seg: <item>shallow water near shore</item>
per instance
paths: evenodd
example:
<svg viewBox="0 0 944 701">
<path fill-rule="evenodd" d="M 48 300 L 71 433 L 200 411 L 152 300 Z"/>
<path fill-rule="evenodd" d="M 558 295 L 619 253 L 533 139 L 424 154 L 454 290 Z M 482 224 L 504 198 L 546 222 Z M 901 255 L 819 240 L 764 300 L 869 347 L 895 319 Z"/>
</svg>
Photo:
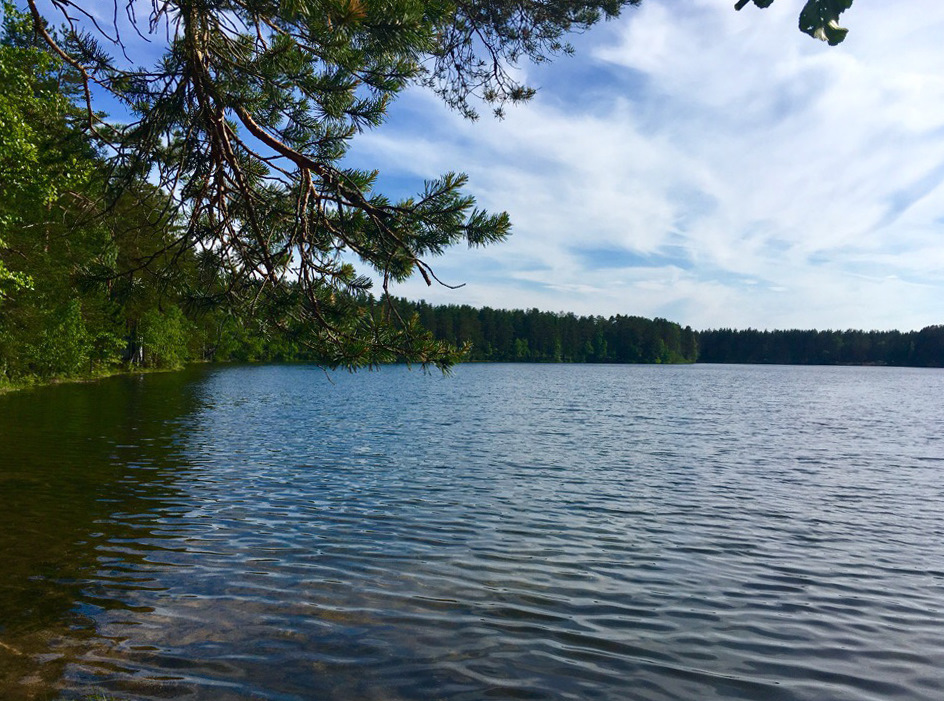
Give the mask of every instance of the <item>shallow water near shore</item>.
<svg viewBox="0 0 944 701">
<path fill-rule="evenodd" d="M 0 395 L 0 699 L 75 699 L 94 692 L 124 699 L 568 699 L 939 700 L 944 697 L 944 370 L 843 367 L 490 365 L 461 365 L 450 378 L 389 366 L 376 373 L 328 373 L 308 366 L 213 367 Z"/>
</svg>

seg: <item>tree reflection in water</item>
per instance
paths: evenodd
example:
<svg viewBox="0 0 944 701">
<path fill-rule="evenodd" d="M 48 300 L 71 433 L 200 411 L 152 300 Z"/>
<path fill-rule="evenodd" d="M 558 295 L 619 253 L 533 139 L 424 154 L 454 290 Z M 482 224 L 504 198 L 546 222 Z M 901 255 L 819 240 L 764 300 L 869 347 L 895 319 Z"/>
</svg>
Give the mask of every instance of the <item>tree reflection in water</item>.
<svg viewBox="0 0 944 701">
<path fill-rule="evenodd" d="M 179 454 L 180 436 L 199 401 L 194 372 L 148 376 L 115 377 L 92 384 L 43 387 L 0 396 L 0 548 L 0 699 L 38 699 L 55 697 L 68 666 L 97 658 L 95 648 L 113 644 L 96 630 L 96 616 L 105 611 L 119 612 L 129 607 L 127 593 L 149 585 L 144 549 L 121 552 L 123 542 L 161 542 L 156 521 L 174 503 L 176 481 L 186 466 Z"/>
</svg>

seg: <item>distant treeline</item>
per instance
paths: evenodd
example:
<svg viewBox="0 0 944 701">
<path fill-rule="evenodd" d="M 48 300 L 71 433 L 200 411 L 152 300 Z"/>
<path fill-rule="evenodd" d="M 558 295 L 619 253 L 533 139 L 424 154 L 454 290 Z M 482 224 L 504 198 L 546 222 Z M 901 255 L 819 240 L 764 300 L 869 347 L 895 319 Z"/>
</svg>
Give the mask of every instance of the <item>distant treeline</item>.
<svg viewBox="0 0 944 701">
<path fill-rule="evenodd" d="M 762 331 L 753 329 L 742 330 L 724 329 L 702 331 L 697 334 L 699 346 L 698 362 L 755 364 L 876 365 L 931 367 L 944 367 L 944 326 L 937 325 L 910 332 L 845 330 L 841 331 L 789 330 Z"/>
<path fill-rule="evenodd" d="M 457 344 L 472 343 L 468 359 L 475 361 L 526 362 L 673 363 L 688 362 L 757 364 L 872 365 L 944 367 L 944 326 L 929 326 L 919 331 L 793 330 L 773 331 L 720 329 L 697 332 L 661 318 L 651 319 L 635 316 L 577 316 L 571 313 L 556 313 L 531 310 L 504 310 L 451 305 L 441 306 L 398 299 L 395 303 L 402 316 L 417 314 L 421 323 L 440 339 Z"/>
<path fill-rule="evenodd" d="M 432 331 L 437 338 L 457 345 L 472 344 L 467 358 L 472 361 L 517 362 L 673 363 L 694 362 L 699 354 L 696 333 L 692 329 L 661 318 L 651 319 L 635 316 L 577 316 L 572 313 L 555 313 L 537 310 L 502 310 L 486 307 L 478 309 L 467 305 L 434 306 L 427 303 L 397 299 L 394 303 L 402 316 L 417 315 L 422 326 Z"/>
</svg>

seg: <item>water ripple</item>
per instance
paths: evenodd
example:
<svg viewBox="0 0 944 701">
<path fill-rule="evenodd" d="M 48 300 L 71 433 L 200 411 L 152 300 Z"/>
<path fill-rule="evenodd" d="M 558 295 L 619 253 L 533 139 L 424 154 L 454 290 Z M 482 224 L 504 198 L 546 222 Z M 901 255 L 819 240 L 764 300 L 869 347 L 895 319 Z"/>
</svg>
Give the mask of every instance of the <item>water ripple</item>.
<svg viewBox="0 0 944 701">
<path fill-rule="evenodd" d="M 122 698 L 250 699 L 737 699 L 801 701 L 934 700 L 944 698 L 944 521 L 939 431 L 944 373 L 885 369 L 808 368 L 465 366 L 448 380 L 396 368 L 326 381 L 321 371 L 303 367 L 218 369 L 187 382 L 191 404 L 181 412 L 150 377 L 135 396 L 139 418 L 110 434 L 103 426 L 72 427 L 67 456 L 79 465 L 81 445 L 101 452 L 87 487 L 61 481 L 86 505 L 54 533 L 72 532 L 73 552 L 45 549 L 48 564 L 22 546 L 9 550 L 21 579 L 0 580 L 0 596 L 29 606 L 65 602 L 56 612 L 1 623 L 0 671 L 9 670 L 13 692 L 40 699 L 52 688 L 68 699 L 102 688 Z M 1 484 L 55 507 L 55 473 L 33 457 L 29 468 L 0 475 Z M 30 511 L 4 524 L 51 544 L 43 514 Z M 149 402 L 175 410 L 164 417 Z"/>
</svg>

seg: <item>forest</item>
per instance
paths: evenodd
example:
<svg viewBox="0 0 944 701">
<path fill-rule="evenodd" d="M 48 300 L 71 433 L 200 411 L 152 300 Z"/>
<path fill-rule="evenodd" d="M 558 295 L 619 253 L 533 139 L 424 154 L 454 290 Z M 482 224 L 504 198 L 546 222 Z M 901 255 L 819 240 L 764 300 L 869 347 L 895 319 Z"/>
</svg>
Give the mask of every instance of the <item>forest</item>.
<svg viewBox="0 0 944 701">
<path fill-rule="evenodd" d="M 556 313 L 537 310 L 503 310 L 486 307 L 477 309 L 467 305 L 450 305 L 436 306 L 399 299 L 395 301 L 402 314 L 416 315 L 423 327 L 428 329 L 439 339 L 465 348 L 466 358 L 471 361 L 520 362 L 665 363 L 695 362 L 698 356 L 697 335 L 692 329 L 661 318 L 649 319 L 638 316 L 577 316 L 572 313 Z"/>
<path fill-rule="evenodd" d="M 168 197 L 144 179 L 130 174 L 121 192 L 107 192 L 110 162 L 77 125 L 82 115 L 74 103 L 79 89 L 75 75 L 34 44 L 23 18 L 7 11 L 0 53 L 0 238 L 0 386 L 107 373 L 121 367 L 177 367 L 190 360 L 238 357 L 230 348 L 248 344 L 247 337 L 264 335 L 265 328 L 246 329 L 227 308 L 214 302 L 226 284 L 212 266 L 211 255 L 169 246 L 177 233 L 167 220 Z"/>
<path fill-rule="evenodd" d="M 580 317 L 570 313 L 551 313 L 535 309 L 513 311 L 452 305 L 440 306 L 396 300 L 404 314 L 417 314 L 423 326 L 431 330 L 437 338 L 460 345 L 469 344 L 467 359 L 479 361 L 521 362 L 666 363 L 688 362 L 758 364 L 834 365 L 868 365 L 944 367 L 944 325 L 929 326 L 919 331 L 793 330 L 720 329 L 696 331 L 667 320 L 618 315 Z"/>
<path fill-rule="evenodd" d="M 876 331 L 848 330 L 844 331 L 725 329 L 698 332 L 699 361 L 710 363 L 837 365 L 872 365 L 934 367 L 944 367 L 944 325 L 932 325 L 917 331 Z"/>
</svg>

